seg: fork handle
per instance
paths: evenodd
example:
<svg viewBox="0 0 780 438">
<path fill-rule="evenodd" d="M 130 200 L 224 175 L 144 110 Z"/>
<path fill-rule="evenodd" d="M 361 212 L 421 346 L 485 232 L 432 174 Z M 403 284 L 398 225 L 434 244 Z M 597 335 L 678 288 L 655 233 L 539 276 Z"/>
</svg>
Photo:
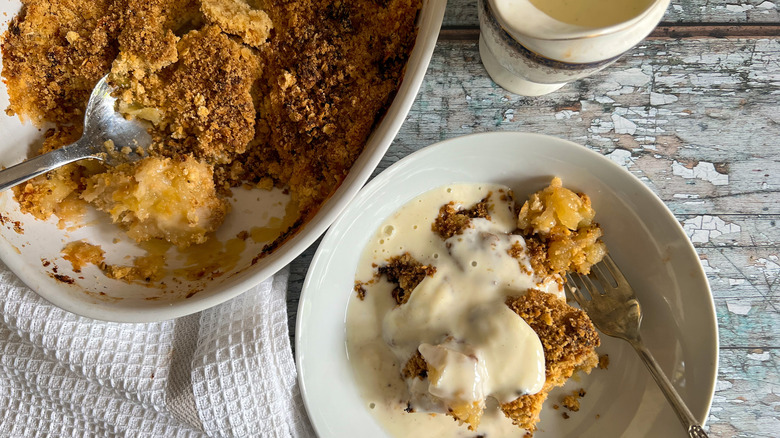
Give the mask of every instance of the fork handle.
<svg viewBox="0 0 780 438">
<path fill-rule="evenodd" d="M 637 352 L 673 409 L 677 415 L 680 421 L 685 428 L 690 438 L 706 438 L 708 437 L 697 420 L 692 414 L 685 403 L 682 399 L 660 367 L 650 352 L 644 345 L 640 339 L 628 340 Z"/>
</svg>

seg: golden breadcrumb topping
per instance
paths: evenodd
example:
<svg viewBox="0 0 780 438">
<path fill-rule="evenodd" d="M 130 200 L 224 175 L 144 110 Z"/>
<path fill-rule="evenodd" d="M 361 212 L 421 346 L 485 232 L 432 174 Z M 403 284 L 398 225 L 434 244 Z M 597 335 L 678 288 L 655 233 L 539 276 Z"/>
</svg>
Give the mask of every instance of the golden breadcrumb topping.
<svg viewBox="0 0 780 438">
<path fill-rule="evenodd" d="M 271 252 L 309 219 L 342 182 L 401 83 L 405 65 L 416 36 L 415 21 L 422 0 L 291 1 L 284 0 L 24 0 L 22 11 L 12 20 L 3 42 L 3 75 L 9 88 L 10 104 L 6 112 L 40 124 L 53 121 L 59 130 L 81 125 L 88 96 L 98 80 L 108 72 L 120 98 L 119 109 L 129 116 L 149 120 L 154 141 L 149 154 L 182 162 L 189 158 L 211 167 L 215 198 L 208 202 L 217 207 L 230 188 L 246 184 L 288 188 L 299 210 L 299 219 L 266 248 Z M 33 204 L 55 205 L 64 193 L 80 193 L 87 185 L 79 171 L 71 171 L 71 183 L 65 174 L 52 180 L 33 180 L 24 188 L 23 210 L 42 218 L 53 213 L 53 208 L 36 209 Z M 109 172 L 103 180 L 108 186 L 122 184 L 131 168 Z M 202 240 L 199 229 L 193 238 L 176 240 L 179 245 Z M 193 189 L 208 185 L 204 180 L 197 186 L 184 186 L 180 189 Z"/>
<path fill-rule="evenodd" d="M 440 209 L 439 214 L 432 225 L 432 231 L 436 233 L 443 239 L 447 239 L 455 235 L 462 234 L 464 230 L 470 226 L 471 219 L 476 218 L 485 218 L 490 220 L 488 199 L 492 195 L 490 194 L 469 209 L 459 208 L 453 202 L 443 205 Z"/>
<path fill-rule="evenodd" d="M 46 121 L 62 124 L 72 123 L 80 124 L 90 92 L 99 79 L 108 72 L 118 53 L 117 39 L 119 31 L 117 17 L 119 12 L 113 0 L 67 1 L 63 0 L 45 1 L 28 0 L 23 2 L 23 10 L 10 23 L 2 43 L 3 63 L 2 75 L 6 82 L 10 100 L 6 113 L 40 124 Z"/>
<path fill-rule="evenodd" d="M 343 179 L 360 152 L 369 133 L 397 89 L 409 51 L 414 41 L 414 19 L 421 4 L 420 0 L 392 0 L 384 1 L 365 0 L 361 1 L 306 2 L 268 2 L 265 9 L 274 24 L 274 35 L 260 51 L 263 64 L 263 79 L 259 81 L 260 93 L 264 98 L 260 102 L 256 141 L 258 146 L 250 149 L 240 163 L 217 173 L 229 181 L 239 178 L 254 180 L 265 175 L 290 186 L 304 211 L 312 213 Z"/>
<path fill-rule="evenodd" d="M 200 30 L 188 32 L 175 46 L 178 53 L 178 62 L 156 73 L 146 72 L 142 78 L 114 76 L 118 82 L 127 83 L 123 88 L 121 108 L 127 112 L 155 123 L 155 141 L 150 153 L 172 157 L 183 156 L 193 156 L 214 163 L 223 163 L 232 161 L 236 155 L 245 152 L 248 144 L 254 137 L 255 118 L 256 112 L 250 92 L 261 71 L 258 60 L 250 49 L 232 40 L 215 26 L 207 26 Z M 143 110 L 147 110 L 147 114 L 138 114 Z M 121 64 L 119 59 L 115 65 Z"/>
<path fill-rule="evenodd" d="M 582 388 L 574 391 L 569 395 L 562 398 L 561 404 L 569 410 L 573 412 L 579 411 L 580 407 L 580 399 L 586 395 L 586 391 Z"/>
<path fill-rule="evenodd" d="M 219 26 L 222 31 L 234 35 L 240 36 L 245 43 L 255 47 L 259 47 L 266 42 L 270 35 L 273 24 L 266 12 L 260 9 L 253 8 L 248 0 L 202 0 L 201 10 L 209 21 Z"/>
<path fill-rule="evenodd" d="M 117 13 L 104 17 L 105 21 L 115 22 L 119 32 L 117 43 L 119 52 L 117 58 L 112 67 L 113 72 L 119 74 L 128 70 L 134 70 L 135 75 L 140 76 L 149 71 L 155 71 L 172 64 L 176 62 L 178 57 L 176 45 L 183 27 L 188 26 L 190 22 L 199 20 L 197 0 L 127 0 L 125 1 L 114 1 L 113 5 Z"/>
<path fill-rule="evenodd" d="M 403 254 L 389 259 L 387 264 L 379 267 L 377 271 L 379 275 L 385 275 L 388 281 L 397 285 L 392 292 L 393 297 L 399 305 L 406 303 L 409 299 L 414 288 L 427 276 L 432 276 L 436 271 L 435 266 L 424 265 L 416 260 L 408 253 Z"/>
<path fill-rule="evenodd" d="M 539 393 L 523 396 L 514 401 L 500 406 L 504 413 L 518 426 L 531 431 L 535 431 L 543 403 L 551 389 L 561 386 L 578 370 L 588 373 L 598 365 L 599 360 L 595 348 L 600 345 L 599 337 L 587 314 L 581 310 L 572 307 L 551 294 L 532 289 L 522 296 L 507 298 L 507 305 L 524 320 L 538 335 L 544 349 L 546 379 L 543 388 Z"/>
<path fill-rule="evenodd" d="M 428 372 L 429 366 L 419 351 L 416 351 L 410 359 L 406 363 L 402 371 L 402 376 L 407 379 L 412 378 L 418 378 L 423 379 L 428 377 Z"/>
</svg>

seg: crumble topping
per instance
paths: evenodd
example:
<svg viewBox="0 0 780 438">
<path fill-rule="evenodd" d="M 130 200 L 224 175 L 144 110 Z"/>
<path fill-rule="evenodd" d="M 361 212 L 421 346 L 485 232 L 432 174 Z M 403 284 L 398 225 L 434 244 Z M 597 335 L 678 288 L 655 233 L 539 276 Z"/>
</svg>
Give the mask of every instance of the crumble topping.
<svg viewBox="0 0 780 438">
<path fill-rule="evenodd" d="M 385 275 L 388 281 L 397 285 L 392 292 L 393 297 L 399 305 L 406 303 L 409 299 L 412 292 L 423 279 L 427 276 L 431 276 L 436 272 L 436 268 L 432 266 L 424 265 L 416 260 L 408 253 L 391 258 L 386 265 L 379 267 L 377 271 L 379 275 Z"/>
<path fill-rule="evenodd" d="M 586 395 L 586 391 L 581 388 L 576 390 L 569 395 L 565 396 L 562 400 L 562 405 L 570 411 L 575 412 L 579 411 L 580 407 L 580 399 Z"/>
<path fill-rule="evenodd" d="M 273 24 L 270 18 L 264 10 L 253 8 L 248 0 L 202 0 L 201 9 L 208 20 L 218 25 L 224 32 L 234 35 L 240 36 L 245 43 L 255 47 L 259 47 L 266 42 L 270 35 Z M 258 3 L 254 1 L 250 3 Z"/>
<path fill-rule="evenodd" d="M 119 31 L 116 19 L 106 21 L 106 17 L 116 16 L 119 12 L 111 0 L 98 0 L 79 2 L 53 1 L 25 1 L 22 12 L 10 22 L 2 43 L 3 63 L 2 75 L 6 82 L 11 103 L 5 112 L 9 115 L 15 115 L 39 125 L 46 121 L 62 124 L 80 124 L 90 92 L 99 79 L 109 71 L 119 51 L 116 42 Z"/>
<path fill-rule="evenodd" d="M 455 235 L 463 233 L 463 230 L 469 226 L 472 218 L 485 218 L 490 220 L 488 201 L 490 194 L 469 209 L 458 208 L 453 201 L 442 206 L 436 219 L 432 225 L 432 230 L 445 240 Z"/>
<path fill-rule="evenodd" d="M 218 225 L 229 188 L 245 185 L 288 188 L 299 215 L 258 257 L 278 247 L 318 211 L 319 206 L 337 189 L 362 150 L 369 133 L 381 118 L 399 86 L 416 36 L 414 23 L 422 0 L 294 1 L 221 0 L 28 0 L 9 26 L 3 41 L 3 74 L 11 98 L 7 113 L 40 125 L 47 121 L 56 124 L 53 136 L 65 137 L 79 130 L 91 88 L 107 73 L 119 96 L 119 108 L 124 114 L 151 122 L 152 145 L 149 160 L 196 161 L 211 168 L 211 199 L 197 204 L 216 206 L 207 226 L 197 219 L 193 237 L 181 235 L 192 227 L 171 233 L 161 230 L 131 234 L 141 239 L 174 237 L 176 245 L 200 242 Z M 24 211 L 42 219 L 61 212 L 55 206 L 68 196 L 102 200 L 95 205 L 124 223 L 128 214 L 115 215 L 116 201 L 83 193 L 94 173 L 102 173 L 105 186 L 118 186 L 146 166 L 108 170 L 79 162 L 68 170 L 31 181 L 15 193 Z M 200 189 L 200 185 L 183 185 L 179 189 Z M 193 193 L 183 197 L 195 198 L 201 195 Z M 56 147 L 70 143 L 58 140 Z M 133 211 L 131 205 L 120 210 Z"/>
<path fill-rule="evenodd" d="M 153 73 L 147 72 L 139 79 L 131 75 L 124 78 L 115 72 L 114 76 L 120 83 L 126 80 L 128 85 L 122 86 L 120 109 L 155 123 L 153 131 L 154 141 L 150 153 L 169 157 L 194 156 L 212 163 L 230 163 L 237 154 L 245 153 L 248 144 L 254 137 L 256 109 L 250 91 L 261 72 L 258 58 L 250 49 L 232 40 L 215 26 L 206 26 L 200 30 L 190 31 L 174 45 L 179 60 L 168 68 Z M 117 60 L 115 66 L 122 64 L 122 60 Z M 125 67 L 131 73 L 135 70 Z M 147 114 L 139 113 L 146 109 Z"/>
<path fill-rule="evenodd" d="M 501 405 L 503 412 L 519 426 L 530 431 L 534 431 L 544 402 L 552 389 L 563 384 L 578 370 L 588 373 L 598 365 L 598 356 L 594 349 L 601 344 L 598 335 L 587 314 L 581 310 L 574 308 L 550 294 L 531 289 L 521 297 L 507 299 L 507 305 L 530 325 L 540 338 L 544 349 L 546 378 L 543 390 L 535 394 L 525 395 L 510 403 Z"/>
<path fill-rule="evenodd" d="M 423 379 L 428 377 L 429 366 L 419 351 L 416 351 L 413 355 L 407 362 L 402 370 L 402 374 L 404 378 L 416 378 Z"/>
</svg>

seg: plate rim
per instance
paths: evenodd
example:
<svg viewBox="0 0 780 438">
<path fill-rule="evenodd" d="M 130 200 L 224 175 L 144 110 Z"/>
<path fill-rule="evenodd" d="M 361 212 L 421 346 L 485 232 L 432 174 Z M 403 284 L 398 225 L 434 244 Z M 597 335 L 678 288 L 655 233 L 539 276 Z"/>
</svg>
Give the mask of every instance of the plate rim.
<svg viewBox="0 0 780 438">
<path fill-rule="evenodd" d="M 702 418 L 697 418 L 701 425 L 705 425 L 711 411 L 719 368 L 720 338 L 714 299 L 710 285 L 700 261 L 699 255 L 685 232 L 683 227 L 665 203 L 637 176 L 605 156 L 583 145 L 556 136 L 520 131 L 491 131 L 493 132 L 474 133 L 447 139 L 433 143 L 405 156 L 382 171 L 367 183 L 352 199 L 349 204 L 339 215 L 325 234 L 309 265 L 300 294 L 295 329 L 295 360 L 299 387 L 304 405 L 312 425 L 318 436 L 324 436 L 322 426 L 317 424 L 312 420 L 310 399 L 305 379 L 304 361 L 302 350 L 302 335 L 306 329 L 306 313 L 304 308 L 310 296 L 317 291 L 311 291 L 315 267 L 321 261 L 323 249 L 336 238 L 335 234 L 343 221 L 351 215 L 355 204 L 367 193 L 373 192 L 377 187 L 383 184 L 395 173 L 427 155 L 434 154 L 455 142 L 469 141 L 474 139 L 507 136 L 514 137 L 517 142 L 528 142 L 534 138 L 557 142 L 579 148 L 585 154 L 602 163 L 613 172 L 618 172 L 633 179 L 636 184 L 654 204 L 652 208 L 665 216 L 667 221 L 674 224 L 673 231 L 682 239 L 685 256 L 693 258 L 700 262 L 696 265 L 695 278 L 704 288 L 701 295 L 707 294 L 706 307 L 701 313 L 712 322 L 713 348 L 709 358 L 713 365 L 713 377 L 708 383 L 709 389 L 706 394 L 706 409 Z M 411 195 L 410 199 L 419 195 L 425 191 Z"/>
</svg>

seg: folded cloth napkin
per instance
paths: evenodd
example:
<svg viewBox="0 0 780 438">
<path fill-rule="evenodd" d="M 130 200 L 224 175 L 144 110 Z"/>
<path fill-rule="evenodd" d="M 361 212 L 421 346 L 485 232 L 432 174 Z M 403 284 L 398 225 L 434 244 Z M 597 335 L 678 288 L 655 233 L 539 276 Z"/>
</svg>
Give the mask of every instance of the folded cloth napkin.
<svg viewBox="0 0 780 438">
<path fill-rule="evenodd" d="M 83 318 L 54 307 L 30 290 L 0 262 L 0 410 L 0 436 L 162 436 L 307 437 L 313 435 L 300 397 L 289 339 L 285 298 L 289 273 L 286 269 L 231 301 L 196 314 L 174 320 L 143 324 L 110 323 Z"/>
</svg>

